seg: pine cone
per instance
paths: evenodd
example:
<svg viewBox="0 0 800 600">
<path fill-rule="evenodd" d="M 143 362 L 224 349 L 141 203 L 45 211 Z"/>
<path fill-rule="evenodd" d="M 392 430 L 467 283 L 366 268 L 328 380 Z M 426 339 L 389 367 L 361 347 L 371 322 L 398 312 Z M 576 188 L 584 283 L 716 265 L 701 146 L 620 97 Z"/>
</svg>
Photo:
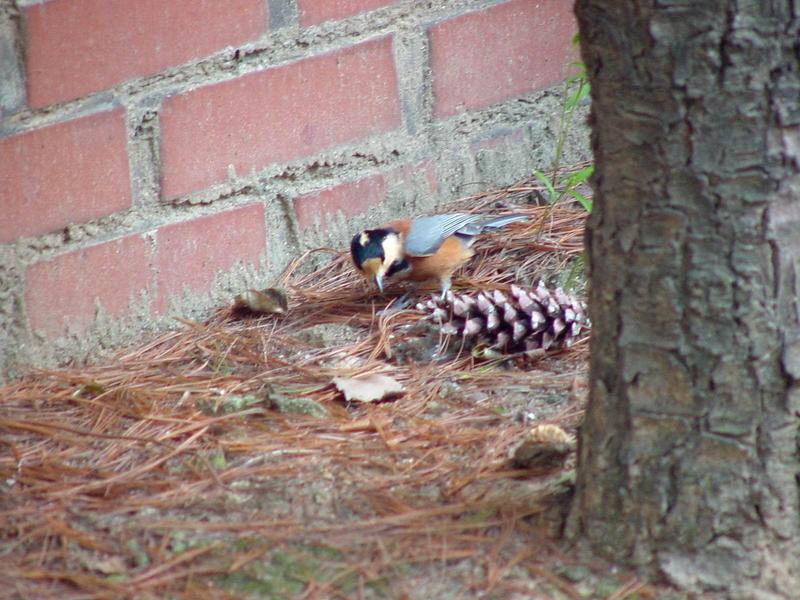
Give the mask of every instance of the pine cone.
<svg viewBox="0 0 800 600">
<path fill-rule="evenodd" d="M 540 281 L 536 288 L 527 290 L 512 284 L 510 297 L 499 290 L 460 294 L 448 293 L 444 299 L 437 298 L 416 305 L 417 310 L 427 313 L 427 317 L 439 325 L 444 334 L 462 336 L 467 344 L 486 342 L 492 347 L 505 352 L 545 350 L 570 346 L 589 323 L 583 303 L 559 289 L 551 290 Z"/>
</svg>

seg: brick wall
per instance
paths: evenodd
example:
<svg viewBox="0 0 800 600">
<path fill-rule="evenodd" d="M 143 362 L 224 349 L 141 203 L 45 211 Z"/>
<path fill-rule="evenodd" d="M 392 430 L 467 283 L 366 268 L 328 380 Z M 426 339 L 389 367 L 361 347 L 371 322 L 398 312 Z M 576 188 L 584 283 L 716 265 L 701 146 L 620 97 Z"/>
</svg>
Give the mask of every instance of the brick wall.
<svg viewBox="0 0 800 600">
<path fill-rule="evenodd" d="M 454 0 L 435 2 L 355 0 L 0 0 L 0 327 L 0 372 L 14 372 L 21 363 L 44 363 L 119 342 L 177 316 L 200 315 L 244 285 L 267 285 L 295 252 L 324 243 L 344 247 L 353 231 L 375 220 L 430 209 L 438 202 L 517 179 L 551 158 L 561 82 L 574 53 L 569 42 L 575 29 L 569 0 Z M 576 144 L 575 156 L 586 154 L 585 145 Z"/>
</svg>

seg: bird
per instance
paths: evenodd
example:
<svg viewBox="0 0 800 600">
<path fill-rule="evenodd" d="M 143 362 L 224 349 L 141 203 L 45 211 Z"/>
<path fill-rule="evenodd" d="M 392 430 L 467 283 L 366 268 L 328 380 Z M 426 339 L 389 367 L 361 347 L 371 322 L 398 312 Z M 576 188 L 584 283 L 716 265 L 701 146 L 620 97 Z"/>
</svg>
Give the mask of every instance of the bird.
<svg viewBox="0 0 800 600">
<path fill-rule="evenodd" d="M 497 229 L 514 222 L 527 220 L 527 215 L 516 213 L 497 215 L 473 213 L 447 213 L 392 221 L 374 229 L 364 230 L 353 236 L 350 247 L 352 260 L 356 268 L 383 293 L 385 281 L 405 279 L 420 282 L 437 280 L 444 299 L 451 286 L 451 278 L 454 271 L 469 260 L 475 252 L 471 247 L 479 235 L 488 229 Z"/>
</svg>

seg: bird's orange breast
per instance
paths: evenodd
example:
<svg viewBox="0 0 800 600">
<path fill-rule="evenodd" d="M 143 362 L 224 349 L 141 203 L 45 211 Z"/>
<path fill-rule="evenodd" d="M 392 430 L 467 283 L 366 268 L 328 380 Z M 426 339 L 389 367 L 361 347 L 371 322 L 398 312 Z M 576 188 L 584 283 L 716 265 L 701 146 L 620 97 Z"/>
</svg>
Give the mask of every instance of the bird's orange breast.
<svg viewBox="0 0 800 600">
<path fill-rule="evenodd" d="M 438 279 L 449 278 L 455 270 L 471 258 L 474 254 L 473 250 L 457 238 L 452 237 L 446 238 L 438 250 L 432 256 L 419 257 L 407 256 L 405 257 L 411 266 L 410 272 L 406 278 L 416 281 L 424 281 L 432 279 Z"/>
<path fill-rule="evenodd" d="M 398 278 L 416 281 L 439 280 L 439 281 L 449 279 L 453 272 L 473 256 L 474 252 L 469 246 L 457 237 L 451 236 L 446 239 L 433 255 L 417 257 L 408 255 L 403 256 L 410 265 L 410 269 L 402 273 Z M 410 229 L 411 219 L 401 219 L 387 223 L 384 227 L 393 229 L 405 236 Z"/>
</svg>

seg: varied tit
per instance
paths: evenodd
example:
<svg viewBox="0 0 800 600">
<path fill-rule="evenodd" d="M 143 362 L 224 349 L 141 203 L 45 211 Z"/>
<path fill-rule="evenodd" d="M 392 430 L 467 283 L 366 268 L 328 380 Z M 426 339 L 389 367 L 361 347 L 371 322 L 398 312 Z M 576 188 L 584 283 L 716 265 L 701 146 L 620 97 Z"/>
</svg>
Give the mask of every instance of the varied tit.
<svg viewBox="0 0 800 600">
<path fill-rule="evenodd" d="M 517 221 L 527 220 L 527 216 L 519 214 L 498 215 L 451 213 L 393 221 L 379 228 L 362 231 L 353 238 L 351 244 L 351 256 L 356 267 L 383 292 L 384 280 L 393 279 L 407 279 L 415 281 L 439 280 L 443 298 L 449 289 L 453 272 L 475 254 L 471 247 L 479 234 L 488 229 L 496 229 Z"/>
</svg>

